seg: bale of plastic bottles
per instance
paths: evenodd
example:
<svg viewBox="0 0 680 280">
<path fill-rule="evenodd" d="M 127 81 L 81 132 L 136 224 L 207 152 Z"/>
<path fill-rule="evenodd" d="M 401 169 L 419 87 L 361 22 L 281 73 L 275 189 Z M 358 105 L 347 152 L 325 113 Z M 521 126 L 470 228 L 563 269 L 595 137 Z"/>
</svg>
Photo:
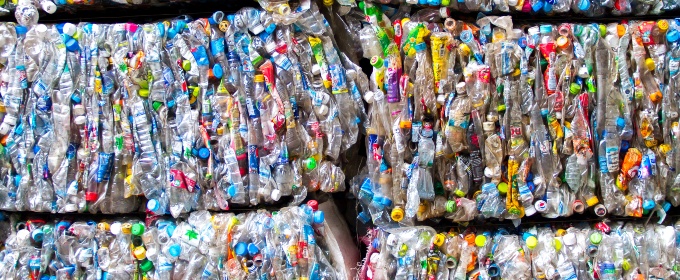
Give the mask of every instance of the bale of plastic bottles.
<svg viewBox="0 0 680 280">
<path fill-rule="evenodd" d="M 472 23 L 444 17 L 437 8 L 421 8 L 410 15 L 366 2 L 360 2 L 358 8 L 366 17 L 345 16 L 346 27 L 360 44 L 359 52 L 371 61 L 370 88 L 363 97 L 369 105 L 365 124 L 367 168 L 352 181 L 352 190 L 361 205 L 360 221 L 388 227 L 442 217 L 459 223 L 476 219 L 512 219 L 518 223 L 522 217 L 538 215 L 548 218 L 566 217 L 578 213 L 639 217 L 656 213 L 663 219 L 669 208 L 680 204 L 678 100 L 677 94 L 680 26 L 676 20 L 626 21 L 603 24 L 561 23 L 514 26 L 511 17 L 485 16 Z"/>
<path fill-rule="evenodd" d="M 358 278 L 362 280 L 403 279 L 674 279 L 678 277 L 677 267 L 680 260 L 680 245 L 675 241 L 680 234 L 680 223 L 670 226 L 653 224 L 614 222 L 600 222 L 595 224 L 584 223 L 571 226 L 533 226 L 521 228 L 469 228 L 459 231 L 438 232 L 429 227 L 411 227 L 381 230 L 371 230 L 363 240 L 369 248 Z"/>
<path fill-rule="evenodd" d="M 284 18 L 252 7 L 227 15 L 218 11 L 210 17 L 193 20 L 183 17 L 150 24 L 37 24 L 38 17 L 17 17 L 18 23 L 0 23 L 3 44 L 0 59 L 5 67 L 1 69 L 0 143 L 2 147 L 0 174 L 0 209 L 9 211 L 126 213 L 137 209 L 145 197 L 147 209 L 157 215 L 169 213 L 175 216 L 197 209 L 228 210 L 230 205 L 251 206 L 264 204 L 299 203 L 312 191 L 339 192 L 345 190 L 344 152 L 357 141 L 364 110 L 362 96 L 368 85 L 366 75 L 335 48 L 333 34 L 315 5 L 293 7 Z"/>
<path fill-rule="evenodd" d="M 134 218 L 114 218 L 95 221 L 79 219 L 71 220 L 57 220 L 39 218 L 19 220 L 14 215 L 0 225 L 8 235 L 4 248 L 0 253 L 0 278 L 5 279 L 239 279 L 337 279 L 337 275 L 327 251 L 324 214 L 314 202 L 297 207 L 287 207 L 275 212 L 260 210 L 240 214 L 226 213 L 211 214 L 207 211 L 195 211 L 178 219 L 164 218 L 141 220 Z"/>
</svg>

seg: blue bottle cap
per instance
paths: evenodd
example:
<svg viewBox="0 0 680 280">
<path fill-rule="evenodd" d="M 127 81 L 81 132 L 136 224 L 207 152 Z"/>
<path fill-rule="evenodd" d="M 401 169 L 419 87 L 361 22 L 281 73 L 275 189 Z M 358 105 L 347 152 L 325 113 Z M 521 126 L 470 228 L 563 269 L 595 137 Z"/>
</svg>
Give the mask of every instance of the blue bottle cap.
<svg viewBox="0 0 680 280">
<path fill-rule="evenodd" d="M 178 244 L 172 244 L 168 249 L 169 254 L 174 257 L 178 257 L 181 253 L 181 246 Z"/>
<path fill-rule="evenodd" d="M 520 37 L 518 40 L 518 46 L 523 49 L 527 46 L 527 41 L 526 37 Z"/>
<path fill-rule="evenodd" d="M 360 212 L 357 217 L 358 220 L 364 224 L 368 224 L 366 223 L 370 222 L 370 217 L 364 212 Z"/>
<path fill-rule="evenodd" d="M 178 33 L 176 29 L 174 28 L 169 28 L 167 31 L 167 35 L 168 39 L 173 39 L 177 34 Z"/>
<path fill-rule="evenodd" d="M 102 272 L 102 278 L 100 279 L 104 280 L 108 280 L 108 272 Z M 55 280 L 57 279 L 56 276 L 52 276 L 51 275 L 50 280 L 54 279 Z"/>
<path fill-rule="evenodd" d="M 377 238 L 372 240 L 372 244 L 373 248 L 378 249 L 379 249 L 379 241 Z"/>
<path fill-rule="evenodd" d="M 169 224 L 171 225 L 168 225 L 166 229 L 166 233 L 167 233 L 169 237 L 172 237 L 176 228 L 177 227 L 173 224 Z"/>
<path fill-rule="evenodd" d="M 532 6 L 532 10 L 535 14 L 536 13 L 542 9 L 544 5 L 544 2 L 540 0 L 538 1 L 536 1 Z"/>
<path fill-rule="evenodd" d="M 276 24 L 273 23 L 269 25 L 265 28 L 265 32 L 269 34 L 271 34 L 275 31 L 276 27 Z"/>
<path fill-rule="evenodd" d="M 545 13 L 551 13 L 553 10 L 553 4 L 549 3 L 552 1 L 548 0 L 550 1 L 547 1 L 543 7 L 544 14 Z"/>
<path fill-rule="evenodd" d="M 198 157 L 204 160 L 208 159 L 210 156 L 210 150 L 204 147 L 203 147 L 198 150 Z"/>
<path fill-rule="evenodd" d="M 15 30 L 17 34 L 17 35 L 21 35 L 26 34 L 28 30 L 27 27 L 21 25 L 17 25 L 15 26 Z"/>
<path fill-rule="evenodd" d="M 62 23 L 57 23 L 59 24 L 55 24 L 55 26 L 59 34 L 62 34 L 63 32 L 63 26 L 66 24 Z"/>
<path fill-rule="evenodd" d="M 553 29 L 552 25 L 547 24 L 545 25 L 540 25 L 539 29 L 541 34 L 546 34 L 551 33 Z"/>
<path fill-rule="evenodd" d="M 392 202 L 389 198 L 385 197 L 383 197 L 382 201 L 382 205 L 386 207 L 390 207 L 392 206 Z"/>
<path fill-rule="evenodd" d="M 232 185 L 230 185 L 227 190 L 227 192 L 230 197 L 234 197 L 236 195 L 237 191 L 237 190 L 236 186 Z"/>
<path fill-rule="evenodd" d="M 160 36 L 160 37 L 164 37 L 165 36 L 165 32 L 166 26 L 162 22 L 158 22 L 160 23 L 157 23 L 157 29 L 159 30 Z"/>
<path fill-rule="evenodd" d="M 233 24 L 235 19 L 235 15 L 233 14 L 229 14 L 231 15 L 227 15 L 227 21 L 228 21 Z"/>
<path fill-rule="evenodd" d="M 655 203 L 651 200 L 645 200 L 643 203 L 643 209 L 648 211 L 652 210 L 655 206 Z"/>
<path fill-rule="evenodd" d="M 544 116 L 544 118 L 548 115 L 549 111 L 548 109 L 541 109 L 541 114 L 543 118 Z"/>
<path fill-rule="evenodd" d="M 245 256 L 247 252 L 247 244 L 243 242 L 240 242 L 236 244 L 234 248 L 235 253 L 239 256 Z"/>
<path fill-rule="evenodd" d="M 49 280 L 50 278 L 50 276 L 46 275 L 42 275 L 44 276 L 41 276 L 40 280 Z"/>
<path fill-rule="evenodd" d="M 522 235 L 522 239 L 525 240 L 526 240 L 530 237 L 534 235 L 528 232 L 524 232 Z"/>
<path fill-rule="evenodd" d="M 56 228 L 58 230 L 65 230 L 69 228 L 71 224 L 69 222 L 65 221 L 59 221 L 61 222 L 57 223 Z"/>
<path fill-rule="evenodd" d="M 588 0 L 580 0 L 578 4 L 578 8 L 582 11 L 585 11 L 589 9 L 590 7 L 590 1 Z"/>
<path fill-rule="evenodd" d="M 670 203 L 667 201 L 666 200 L 663 204 L 663 208 L 665 212 L 668 212 L 669 211 L 671 207 L 671 203 Z"/>
<path fill-rule="evenodd" d="M 473 35 L 471 31 L 466 29 L 461 32 L 459 36 L 461 41 L 465 42 L 463 43 L 468 43 L 473 40 Z"/>
<path fill-rule="evenodd" d="M 623 151 L 627 151 L 629 149 L 630 145 L 629 141 L 625 140 L 622 140 L 621 143 L 620 147 L 622 148 L 619 148 Z"/>
<path fill-rule="evenodd" d="M 71 99 L 74 104 L 80 104 L 82 100 L 80 95 L 78 94 L 73 94 L 72 96 L 71 94 Z"/>
<path fill-rule="evenodd" d="M 323 223 L 325 219 L 325 215 L 323 211 L 320 211 L 318 210 L 314 212 L 313 220 L 315 224 L 321 224 Z"/>
<path fill-rule="evenodd" d="M 527 186 L 529 190 L 533 193 L 535 189 L 535 185 L 532 181 L 528 181 L 530 182 L 527 182 Z"/>
<path fill-rule="evenodd" d="M 160 204 L 156 199 L 150 199 L 147 203 L 147 209 L 151 211 L 155 212 L 159 210 Z"/>
<path fill-rule="evenodd" d="M 250 243 L 247 248 L 248 252 L 248 253 L 250 256 L 254 256 L 258 254 L 260 250 L 259 249 L 254 243 Z"/>
<path fill-rule="evenodd" d="M 65 42 L 66 49 L 71 52 L 74 52 L 80 50 L 78 42 L 75 39 L 71 38 Z"/>
<path fill-rule="evenodd" d="M 617 127 L 622 128 L 625 126 L 625 119 L 621 117 L 618 117 L 616 121 Z"/>
<path fill-rule="evenodd" d="M 213 74 L 217 79 L 221 79 L 223 75 L 223 70 L 220 64 L 219 63 L 215 63 L 213 67 Z"/>
<path fill-rule="evenodd" d="M 31 232 L 31 236 L 34 241 L 39 243 L 42 242 L 43 238 L 43 231 L 41 228 L 37 228 Z"/>
<path fill-rule="evenodd" d="M 678 40 L 680 37 L 680 32 L 674 29 L 670 30 L 666 33 L 667 41 L 672 43 L 678 41 Z"/>
</svg>

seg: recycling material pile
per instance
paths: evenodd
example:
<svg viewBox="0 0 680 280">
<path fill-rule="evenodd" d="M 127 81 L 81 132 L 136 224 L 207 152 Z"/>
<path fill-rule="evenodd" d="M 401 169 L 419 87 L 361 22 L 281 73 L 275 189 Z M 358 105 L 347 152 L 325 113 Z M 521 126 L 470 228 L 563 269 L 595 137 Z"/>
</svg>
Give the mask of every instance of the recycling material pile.
<svg viewBox="0 0 680 280">
<path fill-rule="evenodd" d="M 475 24 L 441 17 L 438 9 L 424 8 L 406 18 L 400 9 L 387 10 L 361 1 L 364 18 L 347 17 L 348 24 L 361 42 L 363 55 L 371 60 L 370 90 L 363 97 L 370 105 L 366 122 L 368 163 L 365 172 L 352 180 L 352 190 L 361 205 L 360 221 L 388 227 L 442 217 L 457 222 L 491 218 L 511 219 L 518 223 L 522 217 L 537 215 L 554 218 L 587 212 L 603 215 L 640 217 L 654 212 L 662 218 L 670 207 L 680 205 L 678 99 L 680 48 L 678 41 L 680 26 L 676 20 L 638 21 L 605 24 L 585 24 L 535 25 L 522 29 L 515 28 L 510 17 L 482 17 Z"/>
<path fill-rule="evenodd" d="M 7 211 L 122 213 L 137 210 L 142 196 L 148 199 L 147 209 L 154 213 L 178 215 L 195 209 L 228 210 L 230 205 L 276 204 L 284 196 L 294 204 L 301 202 L 310 191 L 339 192 L 345 189 L 345 177 L 341 167 L 344 151 L 357 141 L 361 119 L 364 113 L 361 88 L 367 88 L 368 80 L 365 74 L 334 48 L 333 34 L 315 5 L 287 8 L 276 15 L 253 8 L 246 8 L 227 16 L 217 11 L 212 17 L 188 21 L 184 18 L 149 24 L 37 24 L 37 17 L 18 17 L 18 24 L 4 23 L 0 25 L 2 35 L 2 98 L 0 132 L 2 151 L 0 174 L 0 208 Z"/>
<path fill-rule="evenodd" d="M 437 232 L 431 227 L 414 227 L 371 231 L 363 240 L 369 248 L 358 278 L 362 280 L 403 279 L 677 279 L 680 250 L 676 238 L 680 237 L 680 223 L 670 226 L 618 222 L 610 223 L 601 223 L 562 227 L 537 226 L 521 229 L 507 229 L 502 228 L 486 230 L 469 228 L 461 232 Z"/>
<path fill-rule="evenodd" d="M 0 276 L 4 279 L 57 279 L 144 279 L 244 279 L 336 279 L 337 276 L 327 252 L 323 211 L 315 210 L 316 204 L 310 203 L 297 207 L 284 208 L 277 212 L 258 211 L 235 215 L 231 213 L 210 214 L 206 211 L 196 211 L 179 219 L 152 219 L 145 221 L 121 218 L 111 220 L 91 221 L 46 220 L 32 219 L 20 221 L 11 220 L 12 226 L 4 248 L 0 253 Z"/>
</svg>

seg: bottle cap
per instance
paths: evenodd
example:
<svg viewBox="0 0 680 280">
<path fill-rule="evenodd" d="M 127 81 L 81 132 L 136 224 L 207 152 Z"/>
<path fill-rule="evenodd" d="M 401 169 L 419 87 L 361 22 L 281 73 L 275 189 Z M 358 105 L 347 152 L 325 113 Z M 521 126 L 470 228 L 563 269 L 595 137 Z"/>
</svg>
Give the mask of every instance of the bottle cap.
<svg viewBox="0 0 680 280">
<path fill-rule="evenodd" d="M 584 212 L 585 208 L 583 203 L 579 200 L 575 200 L 573 203 L 572 207 L 573 211 L 580 214 Z"/>
<path fill-rule="evenodd" d="M 221 79 L 223 75 L 223 70 L 220 64 L 218 63 L 217 63 L 213 66 L 212 70 L 213 74 L 217 79 Z"/>
<path fill-rule="evenodd" d="M 654 201 L 647 199 L 649 200 L 644 200 L 643 205 L 643 209 L 648 211 L 652 210 L 655 206 L 655 205 Z"/>
<path fill-rule="evenodd" d="M 152 106 L 154 111 L 158 111 L 158 110 L 163 104 L 162 102 L 158 101 L 153 101 Z"/>
<path fill-rule="evenodd" d="M 245 256 L 247 252 L 247 244 L 243 242 L 240 242 L 236 244 L 234 248 L 235 253 L 239 256 Z"/>
<path fill-rule="evenodd" d="M 562 247 L 562 240 L 561 242 L 559 238 L 553 238 L 553 245 L 556 250 L 556 251 L 560 251 Z"/>
<path fill-rule="evenodd" d="M 104 222 L 100 222 L 99 224 L 98 222 L 97 228 L 101 231 L 108 232 L 110 229 L 110 225 L 108 223 Z"/>
<path fill-rule="evenodd" d="M 578 8 L 582 11 L 585 11 L 589 9 L 590 7 L 590 1 L 588 0 L 580 0 L 578 4 Z"/>
<path fill-rule="evenodd" d="M 649 71 L 653 71 L 655 68 L 655 63 L 653 59 L 651 58 L 647 58 L 645 61 L 645 65 Z"/>
<path fill-rule="evenodd" d="M 265 81 L 264 76 L 265 75 L 259 74 L 254 76 L 254 82 L 259 83 L 259 82 L 263 82 Z"/>
<path fill-rule="evenodd" d="M 136 236 L 140 236 L 144 233 L 145 229 L 145 228 L 144 224 L 140 223 L 137 223 L 131 226 L 131 233 Z"/>
<path fill-rule="evenodd" d="M 622 268 L 624 271 L 628 271 L 631 267 L 630 262 L 629 263 L 628 259 L 624 259 L 622 263 Z"/>
<path fill-rule="evenodd" d="M 527 238 L 526 239 L 526 244 L 529 249 L 533 249 L 537 246 L 538 242 L 537 238 L 534 236 L 532 235 Z"/>
<path fill-rule="evenodd" d="M 39 243 L 42 242 L 44 234 L 42 229 L 40 228 L 38 228 L 31 231 L 31 237 L 34 241 Z"/>
<path fill-rule="evenodd" d="M 85 197 L 87 202 L 93 202 L 97 201 L 98 197 L 98 193 L 94 192 L 86 192 L 86 193 Z"/>
<path fill-rule="evenodd" d="M 147 259 L 146 259 L 142 261 L 140 265 L 140 268 L 143 272 L 147 272 L 153 269 L 153 263 Z"/>
<path fill-rule="evenodd" d="M 576 236 L 574 233 L 568 232 L 563 237 L 564 244 L 568 245 L 566 246 L 571 246 L 575 244 L 576 244 Z"/>
<path fill-rule="evenodd" d="M 65 23 L 62 28 L 63 33 L 71 37 L 73 37 L 77 31 L 77 27 L 74 24 L 70 23 Z"/>
<path fill-rule="evenodd" d="M 310 171 L 315 169 L 317 166 L 317 162 L 315 158 L 314 157 L 310 157 L 305 160 L 304 161 L 304 162 L 306 169 Z"/>
<path fill-rule="evenodd" d="M 311 200 L 306 203 L 313 211 L 317 211 L 318 209 L 318 201 L 316 200 Z"/>
<path fill-rule="evenodd" d="M 547 203 L 543 200 L 539 200 L 535 202 L 534 206 L 536 210 L 537 211 L 541 213 L 545 212 L 547 209 Z"/>
<path fill-rule="evenodd" d="M 463 56 L 467 56 L 470 55 L 471 51 L 468 45 L 464 43 L 462 43 L 458 45 L 459 51 Z"/>
<path fill-rule="evenodd" d="M 174 257 L 178 257 L 180 255 L 181 251 L 181 246 L 178 244 L 172 244 L 168 249 L 169 254 Z"/>
<path fill-rule="evenodd" d="M 146 256 L 146 249 L 142 246 L 138 246 L 134 248 L 133 253 L 133 254 L 137 260 L 143 260 Z"/>
<path fill-rule="evenodd" d="M 364 224 L 366 224 L 371 221 L 370 217 L 364 212 L 360 212 L 357 217 L 358 220 Z"/>
<path fill-rule="evenodd" d="M 481 247 L 483 247 L 485 245 L 487 240 L 486 236 L 482 235 L 477 235 L 475 238 L 475 242 L 476 246 Z"/>
<path fill-rule="evenodd" d="M 607 209 L 601 204 L 597 204 L 594 208 L 594 212 L 597 216 L 601 217 L 606 215 L 607 211 Z"/>
<path fill-rule="evenodd" d="M 384 66 L 384 61 L 381 57 L 377 56 L 373 56 L 372 58 L 371 56 L 370 63 L 371 65 L 376 68 L 380 68 Z"/>
<path fill-rule="evenodd" d="M 541 25 L 539 28 L 541 34 L 545 35 L 551 33 L 552 33 L 553 28 L 552 25 Z"/>
<path fill-rule="evenodd" d="M 433 244 L 439 247 L 440 247 L 444 244 L 446 237 L 447 236 L 443 233 L 439 233 L 435 236 Z"/>
<path fill-rule="evenodd" d="M 138 95 L 141 97 L 145 98 L 149 96 L 149 91 L 148 89 L 140 88 L 138 91 Z"/>
<path fill-rule="evenodd" d="M 404 215 L 404 211 L 401 208 L 397 207 L 392 210 L 391 215 L 392 220 L 396 221 L 394 222 L 399 222 L 403 219 Z"/>
<path fill-rule="evenodd" d="M 73 112 L 72 110 L 73 115 L 77 116 L 81 116 L 85 114 L 85 109 L 83 105 L 81 104 L 77 104 L 73 106 Z"/>
<path fill-rule="evenodd" d="M 208 148 L 204 147 L 203 147 L 198 150 L 198 156 L 200 159 L 207 160 L 210 156 L 210 150 Z"/>
<path fill-rule="evenodd" d="M 281 194 L 279 190 L 278 189 L 274 189 L 273 191 L 272 189 L 271 196 L 272 200 L 277 201 L 281 198 Z"/>
<path fill-rule="evenodd" d="M 43 1 L 40 3 L 41 7 L 46 13 L 51 14 L 55 13 L 57 9 L 56 3 L 55 5 L 54 2 L 47 0 L 45 1 Z"/>
<path fill-rule="evenodd" d="M 122 231 L 122 224 L 118 222 L 114 222 L 114 223 L 110 225 L 110 232 L 114 235 L 119 235 Z"/>
<path fill-rule="evenodd" d="M 456 201 L 450 200 L 449 199 L 446 203 L 446 212 L 451 213 L 455 212 L 457 209 L 457 205 Z"/>
<path fill-rule="evenodd" d="M 507 193 L 508 189 L 508 184 L 504 182 L 500 182 L 497 187 L 498 191 L 503 195 Z"/>
<path fill-rule="evenodd" d="M 603 237 L 601 233 L 599 232 L 595 232 L 590 235 L 589 239 L 592 244 L 597 245 L 601 242 Z"/>
<path fill-rule="evenodd" d="M 525 216 L 533 216 L 536 212 L 536 210 L 534 206 L 533 205 L 529 205 L 524 208 Z"/>
<path fill-rule="evenodd" d="M 678 32 L 678 31 L 674 29 L 669 31 L 666 34 L 666 38 L 668 42 L 673 43 L 677 41 L 680 37 L 680 32 Z"/>
<path fill-rule="evenodd" d="M 182 64 L 182 69 L 186 71 L 192 70 L 191 69 L 191 62 L 188 60 L 183 60 L 181 66 Z"/>
<path fill-rule="evenodd" d="M 79 116 L 78 116 L 74 119 L 74 123 L 78 125 L 83 125 L 86 121 L 86 117 L 83 115 Z"/>
<path fill-rule="evenodd" d="M 588 207 L 591 207 L 595 205 L 599 202 L 599 200 L 597 196 L 592 196 L 594 197 L 591 197 L 586 200 L 586 205 L 587 203 Z"/>
<path fill-rule="evenodd" d="M 323 211 L 315 211 L 313 217 L 313 222 L 316 224 L 323 224 L 323 223 L 325 220 L 325 215 Z"/>
<path fill-rule="evenodd" d="M 665 32 L 669 27 L 669 22 L 667 20 L 663 19 L 661 21 L 660 19 L 657 23 L 658 28 L 663 32 Z"/>
<path fill-rule="evenodd" d="M 389 198 L 385 197 L 383 197 L 381 204 L 385 207 L 390 207 L 392 206 L 392 202 Z"/>
<path fill-rule="evenodd" d="M 259 253 L 260 250 L 259 249 L 254 243 L 249 243 L 247 248 L 249 256 L 254 256 Z"/>
<path fill-rule="evenodd" d="M 668 212 L 669 211 L 671 207 L 671 203 L 667 201 L 664 202 L 662 207 L 665 212 Z"/>
<path fill-rule="evenodd" d="M 79 46 L 77 41 L 75 39 L 71 38 L 69 38 L 65 43 L 66 49 L 71 52 L 75 52 L 75 51 L 79 50 Z"/>
</svg>

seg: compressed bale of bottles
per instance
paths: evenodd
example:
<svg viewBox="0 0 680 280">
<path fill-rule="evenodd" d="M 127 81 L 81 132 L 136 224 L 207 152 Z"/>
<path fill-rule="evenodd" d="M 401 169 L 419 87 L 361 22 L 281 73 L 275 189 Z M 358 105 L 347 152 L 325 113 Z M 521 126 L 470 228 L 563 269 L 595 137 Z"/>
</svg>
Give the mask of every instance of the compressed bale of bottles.
<svg viewBox="0 0 680 280">
<path fill-rule="evenodd" d="M 295 8 L 285 16 L 275 16 L 261 9 L 244 8 L 233 14 L 215 13 L 210 17 L 191 20 L 185 17 L 148 24 L 37 24 L 37 16 L 17 17 L 18 23 L 2 23 L 0 27 L 4 40 L 2 55 L 2 116 L 0 131 L 2 154 L 0 208 L 8 211 L 122 213 L 134 211 L 146 200 L 146 208 L 155 215 L 170 214 L 174 216 L 194 210 L 228 210 L 232 205 L 251 206 L 264 204 L 301 203 L 311 191 L 338 192 L 345 190 L 344 152 L 357 141 L 361 119 L 364 113 L 362 96 L 367 79 L 360 69 L 335 49 L 331 30 L 314 4 Z"/>
<path fill-rule="evenodd" d="M 547 218 L 567 217 L 577 213 L 639 217 L 656 212 L 661 218 L 670 207 L 680 204 L 678 189 L 678 107 L 677 88 L 679 51 L 677 22 L 673 20 L 615 22 L 606 24 L 533 24 L 519 30 L 510 17 L 487 16 L 468 22 L 443 17 L 438 8 L 422 8 L 409 15 L 361 1 L 358 6 L 365 18 L 346 16 L 346 27 L 361 44 L 360 53 L 371 61 L 370 89 L 363 97 L 370 104 L 365 121 L 367 165 L 364 171 L 352 180 L 352 190 L 362 207 L 357 220 L 388 227 L 443 217 L 458 223 L 477 219 L 511 219 L 518 223 L 523 217 L 540 215 Z"/>
<path fill-rule="evenodd" d="M 10 223 L 0 223 L 9 233 L 4 248 L 0 253 L 0 274 L 3 279 L 86 279 L 192 279 L 199 277 L 204 279 L 338 279 L 332 259 L 328 256 L 323 211 L 318 210 L 315 203 L 308 203 L 301 206 L 287 207 L 275 212 L 261 210 L 238 214 L 224 212 L 215 214 L 205 211 L 194 211 L 177 219 L 163 217 L 144 220 L 123 217 L 98 220 L 74 220 L 10 217 Z"/>
<path fill-rule="evenodd" d="M 672 226 L 631 222 L 601 222 L 592 224 L 584 223 L 575 225 L 531 226 L 520 228 L 509 227 L 465 228 L 460 230 L 438 231 L 430 227 L 418 226 L 383 230 L 377 229 L 372 230 L 362 239 L 368 248 L 358 279 L 498 279 L 674 279 L 677 275 L 679 247 L 676 239 L 680 234 L 679 222 Z"/>
</svg>

